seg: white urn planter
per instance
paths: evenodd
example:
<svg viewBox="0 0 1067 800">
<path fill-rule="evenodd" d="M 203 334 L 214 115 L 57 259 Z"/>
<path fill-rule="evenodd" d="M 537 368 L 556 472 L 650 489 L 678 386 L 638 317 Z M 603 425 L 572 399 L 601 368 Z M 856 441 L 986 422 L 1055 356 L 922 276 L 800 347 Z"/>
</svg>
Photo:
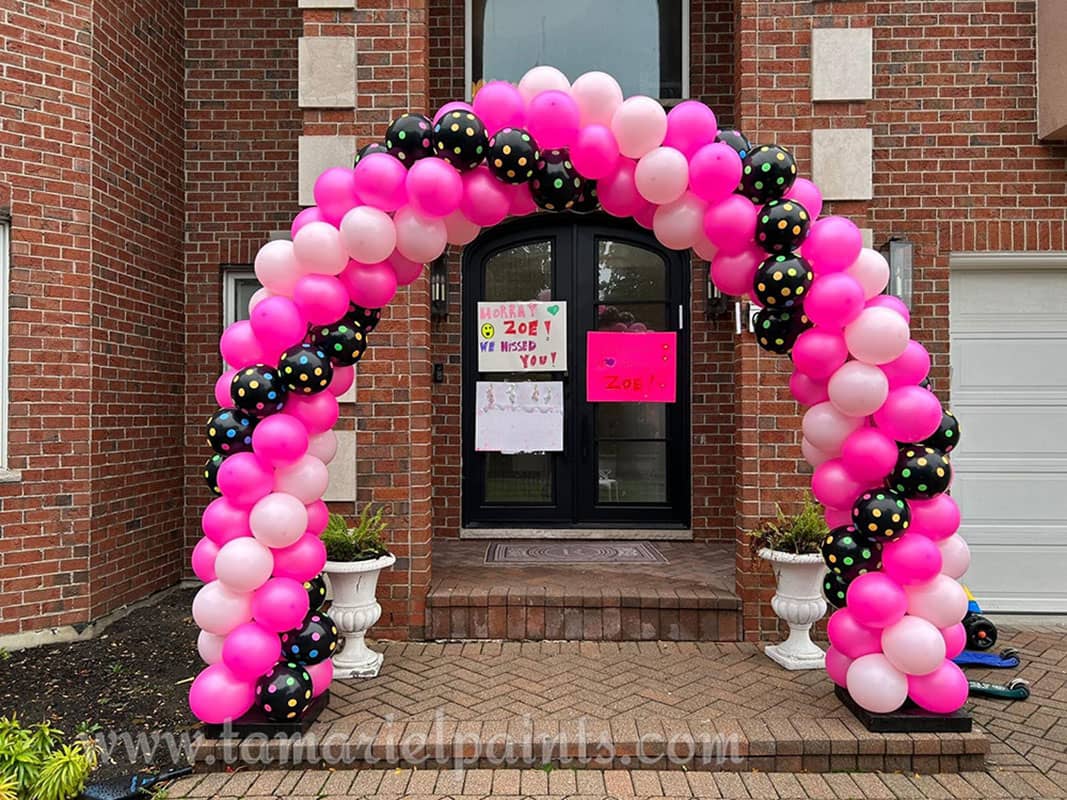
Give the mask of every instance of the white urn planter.
<svg viewBox="0 0 1067 800">
<path fill-rule="evenodd" d="M 823 668 L 825 664 L 825 652 L 810 639 L 810 627 L 826 613 L 827 605 L 820 588 L 827 568 L 820 554 L 797 554 L 763 548 L 759 550 L 760 557 L 770 562 L 776 578 L 776 592 L 771 601 L 775 614 L 786 622 L 791 630 L 788 637 L 782 644 L 768 645 L 764 651 L 768 657 L 787 669 L 794 670 Z"/>
<path fill-rule="evenodd" d="M 332 590 L 332 603 L 329 613 L 343 639 L 343 647 L 332 657 L 335 678 L 368 678 L 378 676 L 384 655 L 367 647 L 365 637 L 366 631 L 379 620 L 382 610 L 375 596 L 379 573 L 395 563 L 396 557 L 390 553 L 376 559 L 350 562 L 327 561 L 324 570 Z"/>
</svg>

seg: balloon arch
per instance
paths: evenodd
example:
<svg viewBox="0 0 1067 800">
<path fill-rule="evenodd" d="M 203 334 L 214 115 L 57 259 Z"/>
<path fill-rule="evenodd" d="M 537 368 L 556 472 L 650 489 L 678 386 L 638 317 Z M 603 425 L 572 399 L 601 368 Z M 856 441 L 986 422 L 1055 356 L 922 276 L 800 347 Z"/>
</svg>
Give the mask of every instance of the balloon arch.
<svg viewBox="0 0 1067 800">
<path fill-rule="evenodd" d="M 229 369 L 215 384 L 219 408 L 206 427 L 214 453 L 203 472 L 218 497 L 203 512 L 204 535 L 193 552 L 193 569 L 205 583 L 192 604 L 205 668 L 191 685 L 190 706 L 199 719 L 218 724 L 257 707 L 273 720 L 297 719 L 330 682 L 337 630 L 319 608 L 323 597 L 326 466 L 336 451 L 337 397 L 350 387 L 382 308 L 450 245 L 466 245 L 484 228 L 535 211 L 595 211 L 636 219 L 670 249 L 692 249 L 705 260 L 718 289 L 760 305 L 755 325 L 759 345 L 794 361 L 790 390 L 804 407 L 802 455 L 813 465 L 812 489 L 832 529 L 824 544 L 826 599 L 838 609 L 829 620 L 828 674 L 863 708 L 891 712 L 909 699 L 931 712 L 953 712 L 967 699 L 967 680 L 951 660 L 964 646 L 965 591 L 957 582 L 970 561 L 956 504 L 946 493 L 952 474 L 947 454 L 958 440 L 958 425 L 925 385 L 931 357 L 910 335 L 908 308 L 885 293 L 889 268 L 878 252 L 863 248 L 858 227 L 842 217 L 821 217 L 822 199 L 816 185 L 798 176 L 794 158 L 779 145 L 752 146 L 738 130 L 719 130 L 714 113 L 701 102 L 685 101 L 668 112 L 649 96 L 624 97 L 616 80 L 601 72 L 586 73 L 571 83 L 558 69 L 542 66 L 530 70 L 517 85 L 492 81 L 479 90 L 472 104 L 449 102 L 433 118 L 407 113 L 392 122 L 384 141 L 361 148 L 354 168 L 329 168 L 314 184 L 315 205 L 300 212 L 292 222 L 292 240 L 266 243 L 254 261 L 261 288 L 249 302 L 250 318 L 227 327 L 219 345 Z"/>
</svg>

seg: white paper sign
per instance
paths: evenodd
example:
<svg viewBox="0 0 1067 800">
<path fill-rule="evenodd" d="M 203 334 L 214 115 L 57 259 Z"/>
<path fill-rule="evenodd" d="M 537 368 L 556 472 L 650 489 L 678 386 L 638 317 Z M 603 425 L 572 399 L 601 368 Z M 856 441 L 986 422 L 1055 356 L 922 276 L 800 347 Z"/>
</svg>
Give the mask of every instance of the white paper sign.
<svg viewBox="0 0 1067 800">
<path fill-rule="evenodd" d="M 510 453 L 563 451 L 563 383 L 559 381 L 532 381 L 528 382 L 478 382 L 476 394 L 475 445 L 476 451 Z"/>
<path fill-rule="evenodd" d="M 567 370 L 567 314 L 566 303 L 561 301 L 530 302 L 478 302 L 478 368 L 480 372 L 554 372 Z"/>
</svg>

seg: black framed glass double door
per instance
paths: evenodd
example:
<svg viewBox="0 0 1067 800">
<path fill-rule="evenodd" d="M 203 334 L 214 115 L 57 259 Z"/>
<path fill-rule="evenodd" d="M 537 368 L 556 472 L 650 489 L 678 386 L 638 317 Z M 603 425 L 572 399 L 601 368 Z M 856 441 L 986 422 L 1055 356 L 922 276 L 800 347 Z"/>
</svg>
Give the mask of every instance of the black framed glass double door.
<svg viewBox="0 0 1067 800">
<path fill-rule="evenodd" d="M 690 511 L 689 350 L 688 332 L 689 254 L 666 250 L 646 231 L 609 219 L 563 217 L 557 224 L 539 218 L 500 226 L 471 244 L 465 251 L 463 269 L 463 524 L 468 527 L 688 527 Z M 677 401 L 672 403 L 630 402 L 590 403 L 586 397 L 587 335 L 591 330 L 638 334 L 653 331 L 677 332 Z M 567 369 L 559 371 L 479 372 L 479 302 L 549 301 L 567 304 Z M 474 446 L 479 381 L 516 383 L 549 381 L 562 383 L 563 423 L 562 452 L 485 452 Z"/>
</svg>

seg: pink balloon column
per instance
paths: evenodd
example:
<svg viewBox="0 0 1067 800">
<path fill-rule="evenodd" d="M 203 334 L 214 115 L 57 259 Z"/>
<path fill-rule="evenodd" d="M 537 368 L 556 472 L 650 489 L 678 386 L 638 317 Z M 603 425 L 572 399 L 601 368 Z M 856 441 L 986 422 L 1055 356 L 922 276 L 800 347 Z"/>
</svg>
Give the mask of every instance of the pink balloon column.
<svg viewBox="0 0 1067 800">
<path fill-rule="evenodd" d="M 625 98 L 616 80 L 600 71 L 570 80 L 557 69 L 539 65 L 517 83 L 489 82 L 467 103 L 448 103 L 431 118 L 408 112 L 390 124 L 383 142 L 364 146 L 355 169 L 327 169 L 313 187 L 316 206 L 295 215 L 292 240 L 265 244 L 254 263 L 262 288 L 250 302 L 251 319 L 226 329 L 219 347 L 228 368 L 214 388 L 221 407 L 209 423 L 208 437 L 216 452 L 204 469 L 209 484 L 220 496 L 203 513 L 204 540 L 194 551 L 194 570 L 206 583 L 193 604 L 206 668 L 193 684 L 190 701 L 197 716 L 211 723 L 239 715 L 257 701 L 268 714 L 292 707 L 275 696 L 282 676 L 300 685 L 296 715 L 329 685 L 330 662 L 299 659 L 289 647 L 313 619 L 304 585 L 323 565 L 326 465 L 336 449 L 337 396 L 349 386 L 381 307 L 423 274 L 422 265 L 477 237 L 482 228 L 537 210 L 607 213 L 636 220 L 669 248 L 697 250 L 719 289 L 757 304 L 756 337 L 761 347 L 793 358 L 792 393 L 804 407 L 802 454 L 816 467 L 812 486 L 834 528 L 825 547 L 828 598 L 842 609 L 831 618 L 828 671 L 865 708 L 886 712 L 909 697 L 932 711 L 953 711 L 966 697 L 966 682 L 945 656 L 957 650 L 966 597 L 956 581 L 968 564 L 966 545 L 956 536 L 959 512 L 947 494 L 958 427 L 923 383 L 930 357 L 910 336 L 908 311 L 899 301 L 882 295 L 890 273 L 883 257 L 863 247 L 859 229 L 845 218 L 822 216 L 822 197 L 816 185 L 798 176 L 794 157 L 777 145 L 753 146 L 738 130 L 720 129 L 713 111 L 691 100 L 666 113 L 659 102 L 643 95 Z"/>
</svg>

